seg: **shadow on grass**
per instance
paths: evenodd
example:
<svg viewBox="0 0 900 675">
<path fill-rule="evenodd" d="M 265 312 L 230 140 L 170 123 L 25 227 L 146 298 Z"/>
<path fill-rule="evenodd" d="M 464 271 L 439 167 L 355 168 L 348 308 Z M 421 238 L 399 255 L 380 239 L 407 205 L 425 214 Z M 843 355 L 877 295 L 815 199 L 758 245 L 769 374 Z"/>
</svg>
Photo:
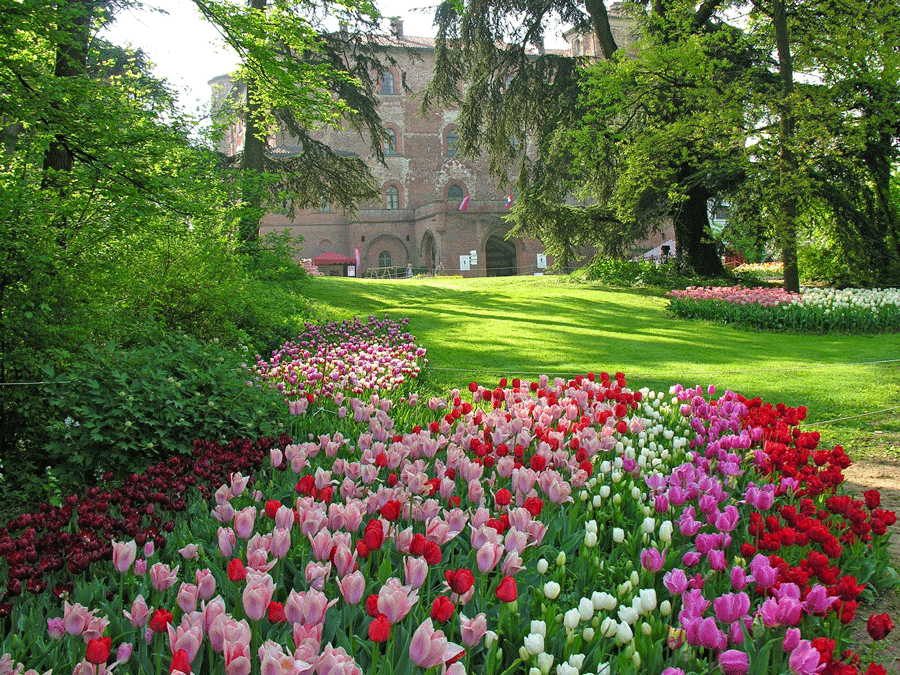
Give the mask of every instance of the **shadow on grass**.
<svg viewBox="0 0 900 675">
<path fill-rule="evenodd" d="M 895 334 L 850 336 L 781 334 L 746 331 L 728 327 L 667 317 L 665 299 L 660 293 L 639 289 L 608 290 L 553 281 L 516 278 L 509 280 L 418 280 L 406 281 L 318 280 L 310 290 L 312 298 L 338 309 L 331 317 L 361 314 L 408 316 L 411 331 L 428 350 L 433 382 L 459 388 L 471 380 L 495 381 L 504 375 L 534 377 L 541 373 L 568 376 L 602 370 L 625 372 L 632 386 L 666 390 L 676 381 L 687 385 L 711 383 L 770 401 L 810 407 L 809 422 L 840 417 L 900 399 L 900 364 L 860 364 L 900 357 L 900 336 Z"/>
</svg>

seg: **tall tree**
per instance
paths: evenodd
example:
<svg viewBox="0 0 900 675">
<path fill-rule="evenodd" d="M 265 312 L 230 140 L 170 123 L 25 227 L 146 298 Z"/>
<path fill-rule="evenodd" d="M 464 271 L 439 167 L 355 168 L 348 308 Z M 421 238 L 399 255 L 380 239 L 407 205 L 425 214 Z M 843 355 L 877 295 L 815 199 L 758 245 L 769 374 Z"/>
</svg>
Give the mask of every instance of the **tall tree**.
<svg viewBox="0 0 900 675">
<path fill-rule="evenodd" d="M 584 67 L 592 60 L 543 51 L 543 36 L 551 22 L 568 23 L 593 40 L 600 54 L 611 64 L 626 64 L 634 55 L 634 43 L 623 53 L 622 20 L 636 31 L 643 27 L 646 45 L 669 47 L 684 44 L 719 28 L 714 18 L 721 0 L 708 0 L 699 6 L 681 2 L 625 3 L 618 7 L 620 25 L 614 26 L 604 0 L 523 3 L 507 0 L 471 0 L 467 3 L 446 2 L 438 7 L 437 68 L 426 102 L 460 102 L 460 148 L 471 155 L 486 146 L 494 169 L 500 176 L 517 164 L 517 188 L 522 196 L 512 214 L 516 232 L 541 236 L 551 249 L 564 250 L 572 243 L 589 240 L 605 249 L 604 242 L 613 239 L 617 250 L 658 223 L 662 207 L 674 221 L 680 260 L 692 270 L 709 275 L 723 271 L 709 228 L 707 202 L 713 188 L 707 181 L 702 157 L 695 157 L 687 146 L 679 169 L 666 175 L 677 187 L 649 192 L 630 190 L 616 177 L 628 172 L 630 144 L 641 136 L 623 131 L 638 118 L 611 120 L 615 112 L 591 110 L 598 102 L 582 96 L 589 77 Z M 579 129 L 585 119 L 595 113 L 593 123 L 603 118 L 612 124 L 605 150 L 594 158 L 590 177 L 573 174 L 572 146 L 565 140 L 566 131 Z M 656 122 L 678 124 L 697 112 L 670 104 L 661 110 L 647 108 L 640 113 L 643 122 L 649 113 Z M 581 198 L 586 209 L 562 203 L 568 193 Z M 465 94 L 461 97 L 456 85 L 465 81 Z M 555 222 L 549 225 L 542 218 L 552 213 Z M 668 148 L 656 147 L 657 156 Z"/>
<path fill-rule="evenodd" d="M 372 178 L 362 158 L 340 155 L 316 138 L 316 132 L 326 125 L 348 125 L 369 138 L 373 154 L 383 160 L 383 144 L 386 138 L 377 109 L 377 78 L 391 60 L 382 42 L 375 37 L 381 17 L 373 6 L 341 2 L 300 3 L 289 0 L 251 0 L 246 8 L 224 0 L 194 0 L 201 13 L 218 28 L 226 42 L 237 52 L 243 63 L 237 74 L 239 97 L 231 102 L 244 127 L 244 147 L 237 164 L 241 170 L 245 209 L 241 220 L 240 237 L 251 249 L 256 243 L 260 215 L 274 204 L 290 204 L 292 208 L 302 208 L 329 202 L 347 209 L 378 194 Z M 268 139 L 283 133 L 299 143 L 300 153 L 284 161 L 273 157 L 266 151 Z M 338 22 L 340 30 L 329 29 L 325 20 Z"/>
</svg>

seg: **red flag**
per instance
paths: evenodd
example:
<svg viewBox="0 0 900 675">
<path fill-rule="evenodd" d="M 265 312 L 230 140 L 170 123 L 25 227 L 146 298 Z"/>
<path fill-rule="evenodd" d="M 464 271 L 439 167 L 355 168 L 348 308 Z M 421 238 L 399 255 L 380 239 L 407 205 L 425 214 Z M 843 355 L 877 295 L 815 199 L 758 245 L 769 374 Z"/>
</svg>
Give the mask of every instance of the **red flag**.
<svg viewBox="0 0 900 675">
<path fill-rule="evenodd" d="M 514 198 L 512 194 L 508 195 L 507 196 L 506 203 L 506 207 L 507 209 L 511 209 L 513 205 Z"/>
<path fill-rule="evenodd" d="M 459 207 L 459 210 L 464 212 L 467 210 L 470 198 L 470 196 L 466 196 L 462 201 Z"/>
</svg>

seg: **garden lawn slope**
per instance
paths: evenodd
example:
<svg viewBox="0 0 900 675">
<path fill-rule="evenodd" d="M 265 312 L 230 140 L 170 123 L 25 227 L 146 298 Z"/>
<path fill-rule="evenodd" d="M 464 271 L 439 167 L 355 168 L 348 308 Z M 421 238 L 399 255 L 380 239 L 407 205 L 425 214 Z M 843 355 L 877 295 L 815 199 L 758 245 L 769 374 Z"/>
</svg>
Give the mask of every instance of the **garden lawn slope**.
<svg viewBox="0 0 900 675">
<path fill-rule="evenodd" d="M 431 381 L 439 392 L 469 380 L 524 373 L 531 377 L 544 372 L 565 376 L 601 369 L 627 372 L 632 379 L 652 388 L 666 388 L 674 381 L 687 385 L 714 383 L 721 390 L 730 389 L 751 397 L 808 407 L 807 426 L 822 431 L 826 443 L 844 443 L 850 451 L 877 438 L 884 447 L 900 438 L 897 412 L 856 417 L 898 405 L 900 393 L 900 335 L 811 335 L 764 333 L 670 318 L 665 311 L 667 301 L 661 292 L 627 289 L 610 290 L 568 283 L 553 277 L 502 279 L 435 279 L 386 281 L 322 278 L 309 285 L 308 296 L 328 318 L 387 313 L 410 318 L 409 329 L 428 350 Z M 821 426 L 816 423 L 850 417 Z"/>
</svg>

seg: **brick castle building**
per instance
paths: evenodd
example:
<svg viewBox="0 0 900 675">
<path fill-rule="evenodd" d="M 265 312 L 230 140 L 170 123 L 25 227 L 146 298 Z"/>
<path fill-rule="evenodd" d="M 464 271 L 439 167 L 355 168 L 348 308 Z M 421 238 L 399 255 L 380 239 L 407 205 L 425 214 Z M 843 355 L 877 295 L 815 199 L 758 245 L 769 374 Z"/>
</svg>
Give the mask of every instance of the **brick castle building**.
<svg viewBox="0 0 900 675">
<path fill-rule="evenodd" d="M 293 219 L 282 213 L 268 213 L 261 221 L 260 235 L 287 229 L 305 240 L 298 257 L 342 262 L 321 267 L 326 274 L 347 274 L 348 263 L 355 276 L 405 275 L 409 266 L 417 272 L 467 276 L 501 276 L 541 273 L 548 264 L 542 243 L 532 238 L 505 238 L 511 227 L 506 221 L 513 180 L 499 181 L 489 173 L 487 157 L 462 158 L 455 148 L 458 109 L 421 111 L 422 97 L 435 69 L 434 38 L 405 36 L 402 21 L 393 21 L 391 35 L 382 38 L 398 65 L 380 74 L 379 113 L 392 141 L 384 148 L 385 164 L 377 162 L 365 140 L 352 130 L 324 129 L 319 137 L 335 151 L 362 157 L 381 189 L 380 200 L 360 204 L 355 214 L 335 210 L 328 204 L 295 213 Z M 593 56 L 598 52 L 590 37 L 570 32 L 565 36 L 571 46 L 570 55 Z M 221 150 L 231 156 L 243 147 L 243 127 L 241 121 L 227 131 Z M 229 75 L 212 78 L 214 110 L 232 91 L 235 84 Z M 297 141 L 282 137 L 269 139 L 270 154 L 288 156 L 298 151 Z M 613 28 L 624 31 L 625 24 Z"/>
</svg>

